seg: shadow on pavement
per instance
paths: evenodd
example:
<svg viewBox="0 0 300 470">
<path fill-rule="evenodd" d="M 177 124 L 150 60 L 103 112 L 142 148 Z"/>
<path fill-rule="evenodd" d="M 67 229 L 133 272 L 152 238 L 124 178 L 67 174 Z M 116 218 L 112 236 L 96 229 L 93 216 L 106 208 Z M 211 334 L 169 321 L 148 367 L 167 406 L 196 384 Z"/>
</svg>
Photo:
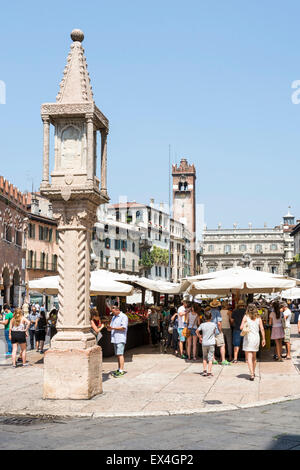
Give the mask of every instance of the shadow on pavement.
<svg viewBox="0 0 300 470">
<path fill-rule="evenodd" d="M 300 435 L 286 434 L 280 434 L 282 435 L 275 436 L 273 437 L 274 443 L 266 450 L 300 450 Z"/>
</svg>

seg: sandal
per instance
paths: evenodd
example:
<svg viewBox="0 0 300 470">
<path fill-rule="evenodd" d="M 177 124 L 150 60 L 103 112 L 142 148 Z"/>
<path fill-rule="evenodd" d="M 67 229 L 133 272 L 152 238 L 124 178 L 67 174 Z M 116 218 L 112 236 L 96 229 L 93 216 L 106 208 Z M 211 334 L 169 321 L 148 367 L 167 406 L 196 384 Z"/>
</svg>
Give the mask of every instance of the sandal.
<svg viewBox="0 0 300 470">
<path fill-rule="evenodd" d="M 252 381 L 254 381 L 255 377 L 256 376 L 252 375 L 249 380 Z"/>
<path fill-rule="evenodd" d="M 239 362 L 236 360 L 232 360 L 231 363 L 236 364 Z"/>
<path fill-rule="evenodd" d="M 200 375 L 205 376 L 207 376 L 208 375 L 206 371 L 202 371 L 204 372 L 200 373 Z"/>
<path fill-rule="evenodd" d="M 207 373 L 208 378 L 209 377 L 213 377 L 213 374 L 211 373 Z"/>
</svg>

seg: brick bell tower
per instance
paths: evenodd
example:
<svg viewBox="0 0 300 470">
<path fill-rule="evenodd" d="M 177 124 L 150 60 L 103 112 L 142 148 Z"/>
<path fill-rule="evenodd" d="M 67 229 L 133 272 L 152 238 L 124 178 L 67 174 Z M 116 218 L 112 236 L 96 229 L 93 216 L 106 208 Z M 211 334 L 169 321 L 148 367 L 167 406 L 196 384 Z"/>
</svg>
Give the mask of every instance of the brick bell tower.
<svg viewBox="0 0 300 470">
<path fill-rule="evenodd" d="M 194 164 L 189 165 L 187 159 L 182 158 L 179 166 L 172 164 L 173 192 L 173 218 L 178 221 L 184 223 L 191 234 L 191 275 L 196 275 L 196 194 L 195 190 L 196 172 Z"/>
</svg>

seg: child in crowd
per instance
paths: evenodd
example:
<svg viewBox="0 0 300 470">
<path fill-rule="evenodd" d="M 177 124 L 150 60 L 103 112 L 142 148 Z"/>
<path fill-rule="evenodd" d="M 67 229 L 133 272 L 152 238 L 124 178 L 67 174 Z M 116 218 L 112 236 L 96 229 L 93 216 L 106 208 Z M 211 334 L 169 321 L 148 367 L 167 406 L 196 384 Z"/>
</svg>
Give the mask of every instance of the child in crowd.
<svg viewBox="0 0 300 470">
<path fill-rule="evenodd" d="M 216 340 L 215 339 L 216 326 L 214 322 L 212 322 L 212 315 L 210 310 L 204 312 L 204 316 L 205 322 L 201 324 L 196 331 L 199 341 L 202 345 L 203 361 L 203 371 L 200 375 L 211 377 L 213 376 L 212 371 L 213 358 L 214 354 Z"/>
</svg>

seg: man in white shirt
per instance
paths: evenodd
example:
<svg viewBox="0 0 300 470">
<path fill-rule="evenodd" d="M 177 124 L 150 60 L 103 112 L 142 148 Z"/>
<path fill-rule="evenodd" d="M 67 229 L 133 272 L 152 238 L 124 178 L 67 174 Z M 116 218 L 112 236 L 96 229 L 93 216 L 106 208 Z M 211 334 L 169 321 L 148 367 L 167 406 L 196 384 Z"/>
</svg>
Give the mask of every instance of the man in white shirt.
<svg viewBox="0 0 300 470">
<path fill-rule="evenodd" d="M 114 346 L 114 350 L 118 360 L 118 369 L 111 374 L 115 377 L 120 377 L 125 374 L 124 369 L 124 354 L 125 346 L 127 338 L 128 322 L 128 317 L 124 313 L 120 311 L 119 307 L 116 305 L 112 307 L 112 311 L 113 317 L 111 321 L 110 326 L 106 329 L 111 332 L 111 342 Z"/>
<path fill-rule="evenodd" d="M 284 342 L 286 346 L 286 351 L 287 353 L 286 358 L 287 360 L 291 360 L 291 346 L 290 339 L 291 323 L 291 318 L 292 314 L 286 302 L 282 302 L 280 305 L 280 311 L 282 312 L 284 319 L 285 324 L 284 331 L 285 336 L 284 337 Z"/>
</svg>

